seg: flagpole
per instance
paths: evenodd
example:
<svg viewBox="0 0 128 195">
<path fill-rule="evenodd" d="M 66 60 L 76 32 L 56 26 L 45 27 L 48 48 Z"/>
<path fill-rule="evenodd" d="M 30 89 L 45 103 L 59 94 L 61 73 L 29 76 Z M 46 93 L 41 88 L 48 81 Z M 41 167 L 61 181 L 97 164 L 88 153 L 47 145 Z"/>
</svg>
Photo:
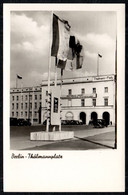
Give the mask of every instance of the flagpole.
<svg viewBox="0 0 128 195">
<path fill-rule="evenodd" d="M 50 23 L 50 32 L 49 47 L 49 56 L 48 71 L 48 96 L 49 98 L 50 90 L 50 76 L 51 62 L 51 52 L 52 38 L 51 39 L 52 35 L 52 25 L 53 11 L 51 12 Z M 47 119 L 46 128 L 46 132 L 49 132 L 49 117 L 48 119 L 49 116 L 49 112 L 51 111 L 48 111 L 48 106 L 47 108 Z"/>
<path fill-rule="evenodd" d="M 99 76 L 99 55 L 97 55 L 97 76 Z"/>
<path fill-rule="evenodd" d="M 55 88 L 57 85 L 57 57 L 55 57 Z"/>
<path fill-rule="evenodd" d="M 21 108 L 22 98 L 22 85 L 23 85 L 21 81 L 21 93 L 20 104 L 20 108 Z M 21 109 L 20 110 L 20 118 L 21 116 Z"/>
<path fill-rule="evenodd" d="M 63 69 L 61 69 L 61 78 L 60 91 L 60 114 L 61 112 L 61 99 L 62 91 L 62 87 L 63 73 Z M 61 133 L 61 113 L 60 116 L 60 121 L 59 130 Z"/>
<path fill-rule="evenodd" d="M 18 83 L 17 74 L 16 76 L 16 89 L 17 87 L 17 81 Z"/>
<path fill-rule="evenodd" d="M 33 120 L 34 116 L 33 118 L 34 112 L 34 87 L 32 87 L 32 118 L 31 121 L 33 126 Z"/>
</svg>

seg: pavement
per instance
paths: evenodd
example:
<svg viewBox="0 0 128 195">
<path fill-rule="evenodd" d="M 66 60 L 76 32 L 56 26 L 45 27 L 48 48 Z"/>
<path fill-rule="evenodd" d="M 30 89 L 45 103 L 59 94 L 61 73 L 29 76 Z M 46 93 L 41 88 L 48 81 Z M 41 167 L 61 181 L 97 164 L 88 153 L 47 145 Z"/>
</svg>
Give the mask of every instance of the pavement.
<svg viewBox="0 0 128 195">
<path fill-rule="evenodd" d="M 10 130 L 10 149 L 13 150 L 78 150 L 97 149 L 101 148 L 105 149 L 110 148 L 114 148 L 115 136 L 115 128 L 114 126 L 110 126 L 106 128 L 96 128 L 84 126 L 64 126 L 62 127 L 62 131 L 74 131 L 74 139 L 70 140 L 52 141 L 31 141 L 30 138 L 30 132 L 40 131 L 42 128 L 42 126 L 38 126 L 36 127 L 30 126 L 32 127 L 11 127 Z"/>
</svg>

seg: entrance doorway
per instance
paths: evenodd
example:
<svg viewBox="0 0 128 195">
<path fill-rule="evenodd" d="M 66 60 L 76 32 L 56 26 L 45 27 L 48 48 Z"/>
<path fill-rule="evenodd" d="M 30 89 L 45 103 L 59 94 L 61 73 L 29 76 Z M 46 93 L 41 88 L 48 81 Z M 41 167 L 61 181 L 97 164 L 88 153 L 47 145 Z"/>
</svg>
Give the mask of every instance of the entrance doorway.
<svg viewBox="0 0 128 195">
<path fill-rule="evenodd" d="M 93 122 L 97 120 L 97 113 L 96 112 L 92 112 L 91 115 L 91 119 Z"/>
<path fill-rule="evenodd" d="M 107 125 L 109 125 L 110 121 L 110 114 L 108 112 L 104 112 L 103 114 L 103 118 L 106 122 Z"/>
<path fill-rule="evenodd" d="M 80 120 L 82 120 L 83 124 L 86 124 L 86 114 L 83 112 L 81 112 L 80 115 Z"/>
</svg>

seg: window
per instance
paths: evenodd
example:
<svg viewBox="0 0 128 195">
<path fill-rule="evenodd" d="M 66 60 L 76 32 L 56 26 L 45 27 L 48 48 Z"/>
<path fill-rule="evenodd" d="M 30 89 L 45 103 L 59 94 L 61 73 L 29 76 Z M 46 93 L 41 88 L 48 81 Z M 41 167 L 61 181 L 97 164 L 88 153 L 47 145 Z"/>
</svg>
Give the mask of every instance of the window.
<svg viewBox="0 0 128 195">
<path fill-rule="evenodd" d="M 104 87 L 104 92 L 107 93 L 108 93 L 108 87 Z"/>
<path fill-rule="evenodd" d="M 25 97 L 25 100 L 29 99 L 28 98 L 27 94 Z"/>
<path fill-rule="evenodd" d="M 70 98 L 68 101 L 68 106 L 72 106 L 72 102 Z"/>
<path fill-rule="evenodd" d="M 19 96 L 17 96 L 17 102 L 19 100 Z"/>
<path fill-rule="evenodd" d="M 16 109 L 18 109 L 18 102 L 16 105 Z"/>
<path fill-rule="evenodd" d="M 14 112 L 12 112 L 12 117 L 14 117 Z"/>
<path fill-rule="evenodd" d="M 40 108 L 41 106 L 41 101 L 40 103 Z"/>
<path fill-rule="evenodd" d="M 21 109 L 23 109 L 23 103 L 21 103 Z"/>
<path fill-rule="evenodd" d="M 34 117 L 37 117 L 37 112 L 34 112 Z"/>
<path fill-rule="evenodd" d="M 92 99 L 92 102 L 93 106 L 96 106 L 96 99 Z"/>
<path fill-rule="evenodd" d="M 14 103 L 12 103 L 12 109 L 14 109 Z"/>
<path fill-rule="evenodd" d="M 48 96 L 48 91 L 46 91 L 46 96 Z"/>
<path fill-rule="evenodd" d="M 27 103 L 25 103 L 25 109 L 27 109 Z"/>
<path fill-rule="evenodd" d="M 18 117 L 18 112 L 16 112 L 16 117 Z"/>
<path fill-rule="evenodd" d="M 23 100 L 23 94 L 22 96 L 22 102 Z"/>
<path fill-rule="evenodd" d="M 35 109 L 37 109 L 37 103 L 35 101 Z"/>
<path fill-rule="evenodd" d="M 42 99 L 42 95 L 40 93 L 40 101 Z"/>
<path fill-rule="evenodd" d="M 47 106 L 47 99 L 45 99 L 45 106 Z"/>
<path fill-rule="evenodd" d="M 32 117 L 32 112 L 30 112 L 30 117 Z"/>
<path fill-rule="evenodd" d="M 107 106 L 108 106 L 108 98 L 105 98 L 104 101 L 104 105 Z"/>
<path fill-rule="evenodd" d="M 81 99 L 81 106 L 84 107 L 85 105 L 85 99 Z"/>
<path fill-rule="evenodd" d="M 37 100 L 37 95 L 35 95 L 35 100 Z"/>
<path fill-rule="evenodd" d="M 29 99 L 32 100 L 32 95 L 29 95 Z"/>
<path fill-rule="evenodd" d="M 70 88 L 68 91 L 68 95 L 72 95 L 72 90 Z"/>
<path fill-rule="evenodd" d="M 21 112 L 21 117 L 23 117 L 23 112 Z"/>
<path fill-rule="evenodd" d="M 12 96 L 12 101 L 14 101 L 14 96 Z"/>
<path fill-rule="evenodd" d="M 96 88 L 93 88 L 93 93 L 96 93 Z"/>
<path fill-rule="evenodd" d="M 38 122 L 38 119 L 33 119 L 34 122 Z"/>
<path fill-rule="evenodd" d="M 83 87 L 81 90 L 81 94 L 85 94 L 85 89 Z"/>
<path fill-rule="evenodd" d="M 27 112 L 25 112 L 25 117 L 27 117 Z"/>
<path fill-rule="evenodd" d="M 32 103 L 30 103 L 30 109 L 32 109 Z"/>
</svg>

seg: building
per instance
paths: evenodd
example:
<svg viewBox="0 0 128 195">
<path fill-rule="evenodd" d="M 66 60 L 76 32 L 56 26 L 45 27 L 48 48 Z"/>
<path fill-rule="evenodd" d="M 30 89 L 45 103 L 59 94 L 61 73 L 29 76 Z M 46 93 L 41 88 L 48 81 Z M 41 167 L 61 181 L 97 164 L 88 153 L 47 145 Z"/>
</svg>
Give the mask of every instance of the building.
<svg viewBox="0 0 128 195">
<path fill-rule="evenodd" d="M 62 110 L 61 114 L 62 120 L 82 120 L 84 124 L 88 125 L 91 120 L 96 119 L 105 119 L 108 124 L 115 124 L 115 75 L 104 75 L 102 76 L 92 76 L 79 78 L 65 79 L 62 80 L 61 101 L 61 110 Z M 27 119 L 31 119 L 32 124 L 36 124 L 43 123 L 47 118 L 47 93 L 48 89 L 47 85 L 47 81 L 43 81 L 41 85 L 36 87 L 22 88 L 15 88 L 10 90 L 10 117 L 22 118 Z M 55 87 L 54 86 L 54 81 L 51 81 L 51 88 Z M 61 82 L 60 80 L 57 80 L 57 85 L 60 86 Z"/>
<path fill-rule="evenodd" d="M 105 119 L 108 125 L 109 124 L 115 124 L 115 76 L 113 75 L 106 75 L 102 76 L 92 76 L 81 78 L 64 79 L 62 80 L 61 101 L 62 107 L 61 105 L 62 112 L 61 114 L 62 120 L 82 120 L 84 124 L 88 125 L 91 120 L 96 119 Z M 43 81 L 42 84 L 42 107 L 41 122 L 45 121 L 47 118 L 47 81 Z M 55 87 L 54 86 L 54 81 L 51 81 L 51 88 Z M 56 85 L 60 85 L 61 81 L 59 79 Z"/>
<path fill-rule="evenodd" d="M 42 100 L 41 89 L 42 91 L 41 86 L 38 86 L 34 87 L 25 87 L 21 89 L 22 88 L 12 88 L 10 91 L 10 117 L 22 118 L 26 119 L 30 119 L 32 124 L 34 123 L 35 124 L 41 123 L 41 104 Z"/>
</svg>

